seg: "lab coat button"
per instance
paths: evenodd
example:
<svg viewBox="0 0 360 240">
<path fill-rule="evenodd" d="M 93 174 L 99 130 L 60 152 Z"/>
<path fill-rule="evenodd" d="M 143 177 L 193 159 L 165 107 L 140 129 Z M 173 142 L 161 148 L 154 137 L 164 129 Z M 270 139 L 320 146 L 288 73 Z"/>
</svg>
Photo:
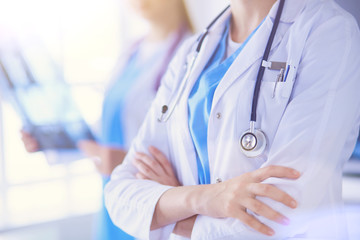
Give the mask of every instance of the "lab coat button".
<svg viewBox="0 0 360 240">
<path fill-rule="evenodd" d="M 221 119 L 221 113 L 217 113 L 216 116 L 217 119 Z"/>
<path fill-rule="evenodd" d="M 221 183 L 222 181 L 222 179 L 220 178 L 216 178 L 216 183 Z"/>
</svg>

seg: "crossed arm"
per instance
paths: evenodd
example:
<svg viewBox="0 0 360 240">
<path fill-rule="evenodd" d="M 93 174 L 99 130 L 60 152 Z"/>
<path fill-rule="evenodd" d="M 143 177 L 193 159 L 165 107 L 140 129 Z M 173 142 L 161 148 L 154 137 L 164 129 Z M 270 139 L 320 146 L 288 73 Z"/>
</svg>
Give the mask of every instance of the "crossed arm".
<svg viewBox="0 0 360 240">
<path fill-rule="evenodd" d="M 271 236 L 275 233 L 271 228 L 262 223 L 255 217 L 247 213 L 247 209 L 257 214 L 275 222 L 285 225 L 289 224 L 289 219 L 255 198 L 258 196 L 267 197 L 283 204 L 291 208 L 296 208 L 297 202 L 289 195 L 276 187 L 269 184 L 262 184 L 261 182 L 271 177 L 294 179 L 300 178 L 300 173 L 290 168 L 278 166 L 271 166 L 247 173 L 240 176 L 221 183 L 216 184 L 192 186 L 181 186 L 176 178 L 170 163 L 162 153 L 154 147 L 149 147 L 150 156 L 143 153 L 137 153 L 133 162 L 139 171 L 136 175 L 136 178 L 152 180 L 164 185 L 176 186 L 170 189 L 161 196 L 156 206 L 151 225 L 152 230 L 156 229 L 175 222 L 176 224 L 173 233 L 186 237 L 190 237 L 194 222 L 198 214 L 218 218 L 222 218 L 229 217 L 238 219 L 246 225 L 263 234 Z"/>
</svg>

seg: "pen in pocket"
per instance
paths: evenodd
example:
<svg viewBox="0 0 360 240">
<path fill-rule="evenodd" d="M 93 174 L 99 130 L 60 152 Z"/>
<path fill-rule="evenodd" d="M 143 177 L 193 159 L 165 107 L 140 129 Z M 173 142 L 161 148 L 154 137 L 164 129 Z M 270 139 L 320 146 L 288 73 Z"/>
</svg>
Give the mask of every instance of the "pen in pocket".
<svg viewBox="0 0 360 240">
<path fill-rule="evenodd" d="M 275 96 L 276 89 L 278 82 L 284 82 L 284 68 L 281 68 L 280 71 L 279 75 L 277 77 L 274 88 L 272 96 L 273 99 Z"/>
<path fill-rule="evenodd" d="M 283 81 L 286 82 L 287 77 L 290 69 L 290 65 L 287 65 L 286 67 L 284 79 Z"/>
</svg>

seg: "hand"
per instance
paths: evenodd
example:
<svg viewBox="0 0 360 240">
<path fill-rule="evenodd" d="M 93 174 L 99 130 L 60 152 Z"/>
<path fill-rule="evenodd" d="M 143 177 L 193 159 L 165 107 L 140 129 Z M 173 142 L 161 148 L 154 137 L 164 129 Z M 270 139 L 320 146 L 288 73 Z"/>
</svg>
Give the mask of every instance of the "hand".
<svg viewBox="0 0 360 240">
<path fill-rule="evenodd" d="M 78 147 L 83 151 L 85 155 L 93 159 L 95 165 L 97 169 L 101 174 L 106 176 L 110 176 L 115 167 L 122 163 L 124 159 L 127 152 L 121 149 L 113 148 L 101 145 L 94 141 L 87 140 L 83 140 L 78 143 Z"/>
<path fill-rule="evenodd" d="M 161 151 L 154 147 L 149 147 L 149 151 L 152 156 L 149 156 L 143 153 L 137 153 L 134 160 L 134 165 L 138 168 L 139 172 L 135 175 L 139 179 L 145 179 L 152 180 L 164 185 L 175 186 L 181 186 L 177 179 L 170 163 L 166 157 Z M 174 228 L 173 233 L 180 236 L 190 238 L 195 220 L 196 220 L 196 216 L 191 217 L 177 222 Z"/>
<path fill-rule="evenodd" d="M 290 168 L 278 166 L 269 166 L 252 172 L 246 173 L 240 176 L 221 183 L 209 185 L 208 190 L 204 192 L 205 196 L 204 195 L 199 198 L 200 202 L 196 204 L 198 213 L 212 217 L 220 218 L 227 217 L 236 218 L 246 225 L 254 229 L 259 232 L 270 236 L 274 234 L 273 230 L 261 222 L 255 217 L 247 213 L 247 208 L 256 214 L 267 218 L 278 223 L 285 225 L 289 224 L 289 219 L 257 199 L 256 196 L 267 197 L 283 204 L 291 208 L 297 208 L 297 203 L 293 198 L 283 191 L 272 185 L 260 183 L 271 177 L 281 178 L 296 179 L 300 178 L 300 173 Z"/>
<path fill-rule="evenodd" d="M 152 180 L 164 185 L 173 186 L 181 186 L 177 179 L 173 170 L 171 164 L 166 157 L 161 151 L 156 148 L 151 146 L 149 149 L 151 156 L 143 153 L 136 153 L 133 163 L 139 171 L 135 176 L 139 179 L 145 179 Z"/>
<path fill-rule="evenodd" d="M 23 130 L 21 130 L 21 139 L 23 142 L 25 148 L 27 152 L 32 153 L 38 151 L 39 151 L 39 144 L 37 140 L 29 133 Z"/>
</svg>

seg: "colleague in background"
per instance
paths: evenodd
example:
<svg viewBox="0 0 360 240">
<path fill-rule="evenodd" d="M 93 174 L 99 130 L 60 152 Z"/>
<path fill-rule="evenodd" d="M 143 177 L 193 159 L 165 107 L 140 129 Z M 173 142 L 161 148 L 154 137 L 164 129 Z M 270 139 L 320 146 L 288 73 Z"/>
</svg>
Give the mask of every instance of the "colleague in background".
<svg viewBox="0 0 360 240">
<path fill-rule="evenodd" d="M 160 84 L 161 79 L 177 49 L 186 37 L 190 36 L 192 31 L 192 25 L 187 12 L 185 4 L 182 0 L 130 0 L 131 6 L 150 24 L 149 32 L 145 36 L 126 48 L 127 52 L 121 55 L 120 60 L 112 81 L 105 95 L 102 114 L 102 132 L 99 141 L 83 141 L 79 143 L 79 147 L 86 155 L 93 157 L 98 170 L 102 174 L 104 186 L 109 181 L 109 177 L 113 169 L 122 162 L 133 139 L 142 123 Z M 113 239 L 134 239 L 112 224 L 104 205 L 101 212 L 95 238 L 100 240 Z M 38 143 L 27 133 L 22 131 L 22 138 L 26 148 L 30 152 L 38 151 Z"/>
<path fill-rule="evenodd" d="M 194 239 L 346 239 L 346 229 L 341 213 L 342 203 L 341 186 L 343 165 L 349 158 L 354 148 L 359 131 L 360 119 L 360 100 L 358 93 L 360 86 L 360 32 L 354 18 L 331 0 L 230 0 L 230 7 L 221 13 L 201 35 L 195 37 L 184 44 L 172 62 L 149 112 L 123 163 L 114 170 L 105 189 L 106 206 L 115 224 L 141 239 L 177 239 L 181 236 Z M 177 179 L 182 186 L 157 182 L 156 174 L 161 173 L 167 158 L 170 162 Z"/>
</svg>

